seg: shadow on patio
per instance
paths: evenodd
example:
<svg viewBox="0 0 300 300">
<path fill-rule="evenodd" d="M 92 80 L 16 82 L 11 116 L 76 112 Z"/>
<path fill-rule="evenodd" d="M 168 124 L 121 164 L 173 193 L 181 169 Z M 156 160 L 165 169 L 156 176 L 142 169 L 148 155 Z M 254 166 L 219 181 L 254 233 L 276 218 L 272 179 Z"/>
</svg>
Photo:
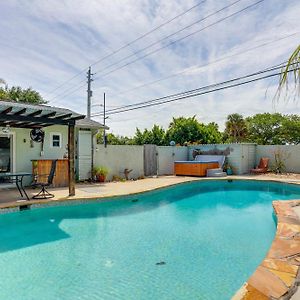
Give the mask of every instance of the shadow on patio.
<svg viewBox="0 0 300 300">
<path fill-rule="evenodd" d="M 31 200 L 26 200 L 26 197 L 21 197 L 21 196 L 17 188 L 15 187 L 4 188 L 0 187 L 0 208 L 6 207 L 7 206 L 11 206 L 8 204 L 17 204 L 22 205 L 27 203 L 44 201 L 46 200 L 36 200 L 32 199 L 33 196 L 37 194 L 40 190 L 41 189 L 35 189 L 28 187 L 25 188 L 26 192 Z M 65 188 L 49 188 L 49 191 L 55 195 L 55 198 L 49 199 L 46 201 L 53 200 L 57 200 L 58 196 L 62 198 L 64 198 L 68 196 L 68 189 L 67 187 Z"/>
<path fill-rule="evenodd" d="M 41 203 L 45 203 L 55 201 L 64 200 L 87 199 L 99 198 L 101 197 L 112 196 L 114 192 L 115 183 L 85 183 L 81 183 L 76 185 L 76 196 L 69 196 L 69 191 L 68 187 L 64 187 L 46 188 L 52 194 L 54 194 L 54 198 L 42 199 L 33 199 L 32 197 L 37 194 L 40 190 L 39 188 L 25 187 L 26 192 L 28 195 L 29 199 L 28 201 L 24 195 L 22 198 L 17 188 L 12 186 L 10 187 L 0 187 L 0 209 L 2 208 L 19 206 L 28 204 Z M 124 189 L 120 188 L 115 191 L 119 193 Z"/>
</svg>

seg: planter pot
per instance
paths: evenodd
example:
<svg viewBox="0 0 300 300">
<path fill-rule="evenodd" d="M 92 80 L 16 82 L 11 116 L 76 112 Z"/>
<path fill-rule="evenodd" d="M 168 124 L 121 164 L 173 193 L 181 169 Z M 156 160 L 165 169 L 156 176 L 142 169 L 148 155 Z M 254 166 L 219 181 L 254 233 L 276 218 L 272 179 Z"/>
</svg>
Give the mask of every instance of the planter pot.
<svg viewBox="0 0 300 300">
<path fill-rule="evenodd" d="M 228 168 L 226 171 L 227 175 L 233 175 L 233 172 L 231 168 Z"/>
<path fill-rule="evenodd" d="M 97 181 L 100 182 L 105 182 L 106 178 L 106 176 L 104 175 L 97 175 Z"/>
</svg>

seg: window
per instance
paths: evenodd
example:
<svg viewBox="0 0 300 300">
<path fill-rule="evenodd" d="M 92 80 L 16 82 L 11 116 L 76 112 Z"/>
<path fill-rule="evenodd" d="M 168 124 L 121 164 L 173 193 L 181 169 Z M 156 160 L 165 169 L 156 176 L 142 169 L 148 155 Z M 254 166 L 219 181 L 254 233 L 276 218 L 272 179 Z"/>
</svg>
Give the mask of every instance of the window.
<svg viewBox="0 0 300 300">
<path fill-rule="evenodd" d="M 61 148 L 61 142 L 62 144 L 61 138 L 62 140 L 61 135 L 60 133 L 51 133 L 50 135 L 51 137 L 50 141 L 51 143 L 51 147 L 56 148 Z"/>
</svg>

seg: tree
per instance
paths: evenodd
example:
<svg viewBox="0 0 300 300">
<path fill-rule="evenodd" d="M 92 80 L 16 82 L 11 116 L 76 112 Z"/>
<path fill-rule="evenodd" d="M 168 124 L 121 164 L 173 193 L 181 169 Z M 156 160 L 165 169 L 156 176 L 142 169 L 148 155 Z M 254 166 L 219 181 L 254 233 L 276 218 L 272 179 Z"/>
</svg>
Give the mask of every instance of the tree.
<svg viewBox="0 0 300 300">
<path fill-rule="evenodd" d="M 233 142 L 238 143 L 246 140 L 247 134 L 247 128 L 246 123 L 242 115 L 235 113 L 227 116 L 227 120 L 225 124 L 225 130 L 224 135 L 225 139 L 229 142 Z"/>
<path fill-rule="evenodd" d="M 154 144 L 160 146 L 164 145 L 168 146 L 172 140 L 181 145 L 196 143 L 200 143 L 204 144 L 211 143 L 220 143 L 222 140 L 222 135 L 218 128 L 217 124 L 212 122 L 206 125 L 197 121 L 195 116 L 188 118 L 181 117 L 174 118 L 166 132 L 162 127 L 155 124 L 151 130 L 145 129 L 143 131 L 137 128 L 133 138 L 129 138 L 125 136 L 120 136 L 109 133 L 107 135 L 107 143 L 115 145 L 129 145 L 136 144 L 134 145 Z M 103 132 L 98 132 L 97 137 L 98 143 L 103 143 Z"/>
<path fill-rule="evenodd" d="M 165 130 L 161 127 L 157 125 L 154 125 L 151 130 L 144 129 L 143 133 L 139 128 L 136 128 L 136 132 L 134 137 L 133 139 L 135 143 L 135 144 L 140 145 L 147 144 L 164 145 L 165 143 Z"/>
<path fill-rule="evenodd" d="M 191 117 L 187 117 L 189 118 L 182 117 L 174 118 L 173 119 L 170 123 L 168 129 L 166 133 L 166 142 L 171 143 L 169 142 L 173 141 L 177 144 L 184 145 L 188 143 L 192 143 L 197 142 L 201 143 L 204 138 L 204 128 L 202 128 L 202 124 L 201 124 L 197 121 L 195 116 Z"/>
<path fill-rule="evenodd" d="M 285 144 L 300 144 L 300 117 L 297 115 L 288 115 L 290 116 L 285 116 L 282 123 L 282 136 Z"/>
<path fill-rule="evenodd" d="M 106 136 L 107 140 L 107 144 L 114 145 L 130 145 L 134 144 L 134 143 L 133 139 L 128 137 L 119 135 L 115 135 L 112 133 L 107 133 Z M 98 144 L 102 144 L 103 142 L 103 130 L 99 130 L 96 136 L 97 142 Z"/>
<path fill-rule="evenodd" d="M 166 145 L 169 145 L 170 141 L 175 141 L 176 144 L 182 145 L 195 143 L 200 144 L 217 143 L 221 141 L 221 133 L 219 132 L 217 124 L 213 123 L 209 123 L 208 125 L 201 123 L 196 119 L 196 116 L 186 118 L 184 117 L 173 118 L 172 122 L 169 125 L 168 129 L 166 133 L 165 141 Z"/>
<path fill-rule="evenodd" d="M 0 100 L 12 101 L 25 103 L 38 104 L 43 104 L 47 103 L 39 93 L 31 88 L 24 89 L 18 86 L 13 86 L 9 88 L 7 84 L 6 86 L 4 79 L 0 79 L 0 83 L 5 84 L 5 86 L 4 87 L 0 87 Z"/>
<path fill-rule="evenodd" d="M 165 140 L 165 130 L 161 127 L 157 125 L 154 125 L 150 133 L 150 141 L 148 141 L 152 144 L 155 144 L 159 146 L 160 145 L 164 145 Z"/>
<path fill-rule="evenodd" d="M 294 85 L 296 92 L 300 93 L 300 45 L 298 45 L 298 46 L 292 54 L 289 59 L 286 65 L 282 70 L 280 78 L 278 90 L 277 93 L 279 97 L 283 89 L 285 89 L 287 93 L 289 89 L 289 81 L 291 76 L 293 79 Z"/>
<path fill-rule="evenodd" d="M 107 144 L 114 145 L 132 145 L 134 143 L 133 139 L 126 136 L 116 135 L 112 134 L 114 133 L 109 133 L 106 135 L 107 139 Z M 103 139 L 103 134 L 102 136 L 102 141 Z"/>
<path fill-rule="evenodd" d="M 211 122 L 206 125 L 206 130 L 205 143 L 207 144 L 211 144 L 222 143 L 222 134 L 219 130 L 218 124 L 214 123 L 216 122 Z"/>
<path fill-rule="evenodd" d="M 284 120 L 284 116 L 278 113 L 271 114 L 269 113 L 264 113 L 260 114 L 257 114 L 251 117 L 246 118 L 248 129 L 248 140 L 255 143 L 263 145 L 274 144 L 285 144 L 285 140 L 282 134 L 282 124 Z"/>
<path fill-rule="evenodd" d="M 262 114 L 257 114 L 253 116 L 246 118 L 246 121 L 248 129 L 248 135 L 247 140 L 258 144 L 271 145 L 300 144 L 300 117 L 297 115 L 283 115 L 279 113 L 264 113 Z"/>
</svg>

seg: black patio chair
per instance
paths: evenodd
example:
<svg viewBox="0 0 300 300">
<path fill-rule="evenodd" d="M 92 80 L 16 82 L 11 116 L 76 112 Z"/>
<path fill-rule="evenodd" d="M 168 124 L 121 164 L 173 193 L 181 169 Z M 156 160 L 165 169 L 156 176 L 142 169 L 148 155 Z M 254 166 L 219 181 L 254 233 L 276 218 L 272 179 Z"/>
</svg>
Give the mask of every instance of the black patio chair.
<svg viewBox="0 0 300 300">
<path fill-rule="evenodd" d="M 55 175 L 56 167 L 57 160 L 53 160 L 51 165 L 50 174 L 41 175 L 37 175 L 37 176 L 34 183 L 32 183 L 32 187 L 41 187 L 41 191 L 37 194 L 32 197 L 34 199 L 46 199 L 53 198 L 54 196 L 54 194 L 49 193 L 46 188 L 52 185 L 54 176 Z M 47 182 L 39 182 L 38 179 L 40 177 L 46 177 L 44 176 L 48 176 Z"/>
</svg>

